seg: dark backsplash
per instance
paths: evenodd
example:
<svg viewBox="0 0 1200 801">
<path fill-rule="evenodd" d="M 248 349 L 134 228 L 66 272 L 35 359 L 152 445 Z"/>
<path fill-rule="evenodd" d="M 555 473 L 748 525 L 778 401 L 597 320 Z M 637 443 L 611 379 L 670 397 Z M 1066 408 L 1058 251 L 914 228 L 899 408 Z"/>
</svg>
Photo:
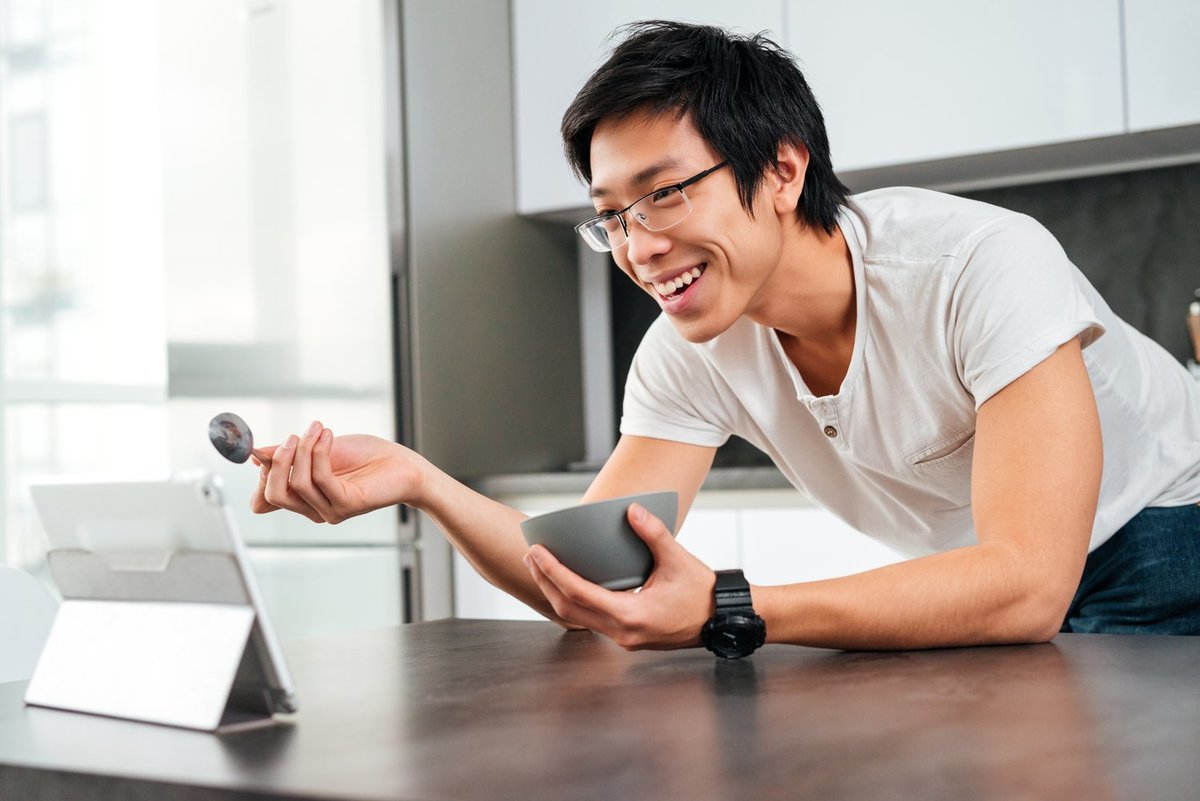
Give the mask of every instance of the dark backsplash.
<svg viewBox="0 0 1200 801">
<path fill-rule="evenodd" d="M 1090 280 L 1118 315 L 1165 347 L 1182 362 L 1190 352 L 1184 317 L 1192 292 L 1200 286 L 1200 165 L 1189 165 L 964 193 L 968 197 L 1025 213 L 1038 220 L 1059 239 L 1069 257 Z M 641 337 L 659 313 L 656 304 L 615 268 L 610 278 L 612 316 L 615 407 L 619 419 L 625 378 Z M 717 452 L 716 466 L 755 466 L 771 464 L 765 455 L 747 443 L 735 437 Z"/>
<path fill-rule="evenodd" d="M 1200 286 L 1200 165 L 1183 166 L 968 193 L 963 195 L 1031 215 L 1059 239 L 1066 252 L 1120 317 L 1161 344 L 1181 362 L 1190 356 L 1185 315 L 1194 290 Z"/>
</svg>

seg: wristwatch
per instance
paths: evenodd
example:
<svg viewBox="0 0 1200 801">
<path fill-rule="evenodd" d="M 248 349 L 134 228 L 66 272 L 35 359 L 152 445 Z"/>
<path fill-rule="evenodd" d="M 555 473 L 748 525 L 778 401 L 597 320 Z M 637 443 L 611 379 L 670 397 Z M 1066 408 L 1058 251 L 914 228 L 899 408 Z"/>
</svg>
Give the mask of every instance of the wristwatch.
<svg viewBox="0 0 1200 801">
<path fill-rule="evenodd" d="M 728 659 L 736 659 L 751 654 L 765 642 L 766 628 L 765 621 L 754 612 L 749 585 L 741 570 L 716 571 L 714 591 L 716 612 L 705 624 L 700 635 L 704 646 L 718 656 Z"/>
</svg>

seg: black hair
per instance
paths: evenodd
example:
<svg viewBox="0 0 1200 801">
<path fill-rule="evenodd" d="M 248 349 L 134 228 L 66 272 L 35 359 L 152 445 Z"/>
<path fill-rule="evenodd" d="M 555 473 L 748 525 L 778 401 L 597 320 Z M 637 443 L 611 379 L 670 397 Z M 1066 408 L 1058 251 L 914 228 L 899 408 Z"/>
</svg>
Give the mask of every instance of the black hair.
<svg viewBox="0 0 1200 801">
<path fill-rule="evenodd" d="M 590 144 L 596 124 L 611 117 L 620 119 L 641 111 L 689 115 L 699 134 L 732 166 L 742 206 L 752 215 L 752 202 L 768 166 L 777 167 L 778 148 L 782 143 L 804 146 L 810 154 L 804 188 L 797 205 L 797 216 L 808 225 L 831 234 L 850 190 L 834 175 L 822 113 L 793 56 L 765 35 L 737 35 L 716 27 L 673 21 L 653 20 L 633 23 L 616 29 L 626 34 L 606 62 L 592 74 L 564 114 L 561 129 L 566 155 L 575 174 L 586 183 L 591 183 Z"/>
</svg>

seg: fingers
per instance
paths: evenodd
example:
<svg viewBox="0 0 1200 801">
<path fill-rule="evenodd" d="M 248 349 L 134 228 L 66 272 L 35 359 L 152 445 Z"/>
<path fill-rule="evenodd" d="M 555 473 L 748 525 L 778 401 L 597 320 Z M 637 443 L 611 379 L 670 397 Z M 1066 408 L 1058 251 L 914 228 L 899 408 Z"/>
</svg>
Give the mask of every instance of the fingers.
<svg viewBox="0 0 1200 801">
<path fill-rule="evenodd" d="M 280 507 L 275 506 L 268 502 L 265 497 L 265 489 L 270 466 L 260 464 L 260 474 L 258 486 L 251 500 L 251 512 L 259 514 L 278 511 Z"/>
<path fill-rule="evenodd" d="M 314 421 L 300 438 L 292 434 L 283 444 L 256 449 L 252 455 L 256 463 L 261 466 L 259 487 L 251 501 L 252 512 L 263 513 L 282 508 L 302 514 L 315 522 L 339 523 L 347 517 L 335 501 L 343 497 L 346 492 L 334 474 L 331 459 L 334 435 L 318 421 Z"/>
<path fill-rule="evenodd" d="M 250 459 L 256 466 L 262 466 L 265 464 L 268 468 L 271 463 L 273 454 L 278 447 L 278 444 L 264 447 L 252 449 Z"/>
<path fill-rule="evenodd" d="M 601 633 L 610 633 L 615 629 L 614 614 L 621 605 L 622 596 L 585 580 L 564 566 L 542 546 L 534 546 L 525 557 L 525 562 L 534 580 L 559 617 Z"/>
<path fill-rule="evenodd" d="M 271 457 L 267 449 L 256 448 L 251 450 L 251 458 L 255 465 L 260 466 L 265 465 L 269 466 L 271 463 Z M 273 451 L 274 447 L 268 450 Z"/>
<path fill-rule="evenodd" d="M 322 520 L 329 521 L 333 515 L 333 510 L 329 500 L 325 495 L 313 482 L 313 449 L 324 430 L 319 421 L 313 421 L 303 435 L 297 442 L 288 484 L 291 491 L 298 496 L 310 507 L 320 514 Z"/>
<path fill-rule="evenodd" d="M 312 480 L 314 485 L 328 501 L 333 512 L 333 516 L 327 516 L 327 520 L 332 523 L 340 522 L 344 517 L 345 502 L 346 493 L 342 483 L 335 476 L 332 465 L 333 432 L 329 429 L 323 429 L 312 449 Z"/>
<path fill-rule="evenodd" d="M 274 451 L 264 487 L 263 496 L 267 503 L 302 514 L 315 522 L 325 522 L 320 514 L 304 499 L 291 489 L 289 480 L 300 439 L 291 434 L 285 442 Z"/>
</svg>

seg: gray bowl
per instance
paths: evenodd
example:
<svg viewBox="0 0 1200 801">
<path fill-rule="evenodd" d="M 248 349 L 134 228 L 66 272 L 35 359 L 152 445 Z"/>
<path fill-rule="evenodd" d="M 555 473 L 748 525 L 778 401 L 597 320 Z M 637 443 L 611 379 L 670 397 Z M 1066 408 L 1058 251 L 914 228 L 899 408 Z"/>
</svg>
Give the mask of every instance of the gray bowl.
<svg viewBox="0 0 1200 801">
<path fill-rule="evenodd" d="M 521 523 L 524 536 L 529 545 L 542 544 L 564 565 L 582 577 L 611 590 L 631 589 L 643 585 L 655 566 L 649 549 L 628 523 L 627 510 L 633 502 L 639 503 L 674 532 L 678 501 L 676 492 L 655 492 L 623 497 L 579 505 L 531 517 Z"/>
</svg>

